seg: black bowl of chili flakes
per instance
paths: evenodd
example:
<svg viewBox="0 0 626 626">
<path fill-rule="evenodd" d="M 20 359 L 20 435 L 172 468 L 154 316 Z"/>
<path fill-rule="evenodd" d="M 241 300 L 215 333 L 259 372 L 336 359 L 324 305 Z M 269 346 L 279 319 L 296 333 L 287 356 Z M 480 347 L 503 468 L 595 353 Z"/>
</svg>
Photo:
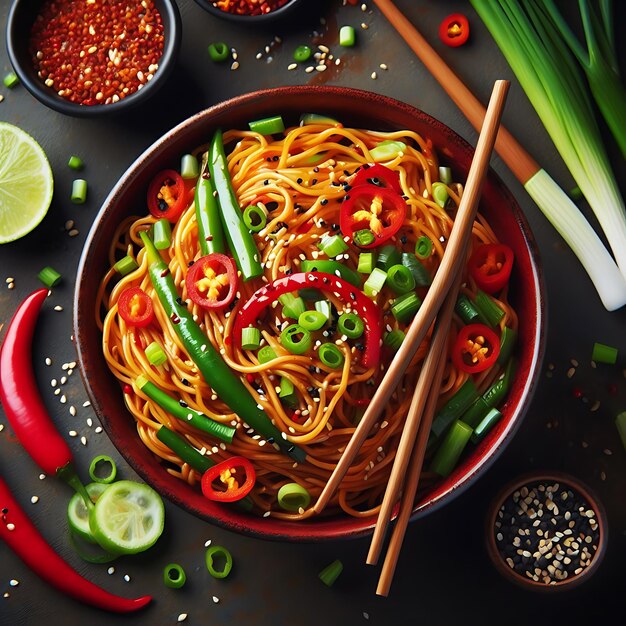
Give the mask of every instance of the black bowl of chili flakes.
<svg viewBox="0 0 626 626">
<path fill-rule="evenodd" d="M 94 0 L 86 4 L 69 0 L 44 0 L 36 3 L 28 0 L 18 0 L 12 4 L 8 17 L 6 39 L 10 61 L 21 82 L 43 104 L 64 114 L 80 117 L 93 117 L 126 111 L 148 100 L 164 83 L 175 65 L 181 38 L 181 19 L 176 3 L 171 0 L 142 0 L 128 9 L 125 3 L 111 3 L 104 0 Z"/>
<path fill-rule="evenodd" d="M 257 25 L 281 21 L 290 16 L 298 7 L 305 4 L 304 0 L 195 0 L 197 4 L 212 15 L 242 24 Z"/>
</svg>

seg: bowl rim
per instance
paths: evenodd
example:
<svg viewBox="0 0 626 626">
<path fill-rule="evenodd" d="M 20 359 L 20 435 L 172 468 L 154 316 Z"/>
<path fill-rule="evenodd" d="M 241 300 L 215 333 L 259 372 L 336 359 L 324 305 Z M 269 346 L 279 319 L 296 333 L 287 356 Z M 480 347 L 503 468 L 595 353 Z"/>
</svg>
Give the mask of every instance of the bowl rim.
<svg viewBox="0 0 626 626">
<path fill-rule="evenodd" d="M 347 87 L 306 85 L 297 87 L 289 86 L 260 90 L 243 94 L 216 104 L 184 120 L 159 138 L 140 155 L 122 175 L 105 200 L 93 223 L 84 245 L 77 272 L 73 312 L 74 334 L 81 375 L 95 410 L 102 417 L 99 400 L 95 396 L 86 373 L 85 363 L 88 356 L 83 350 L 83 336 L 80 300 L 79 295 L 82 283 L 86 278 L 89 252 L 98 231 L 98 226 L 116 199 L 134 180 L 154 155 L 187 126 L 194 126 L 206 118 L 213 118 L 230 109 L 236 109 L 264 98 L 270 98 L 280 102 L 281 96 L 298 91 L 303 99 L 308 95 L 323 93 L 331 102 L 334 96 L 363 100 L 370 104 L 398 108 L 404 112 L 422 119 L 452 136 L 459 147 L 474 152 L 470 144 L 442 122 L 413 106 L 392 98 L 371 92 Z M 546 345 L 541 340 L 545 319 L 544 281 L 537 247 L 528 222 L 521 208 L 495 171 L 490 168 L 489 177 L 509 203 L 527 250 L 532 275 L 528 279 L 536 298 L 534 315 L 535 327 L 531 360 L 526 380 L 519 393 L 519 400 L 508 419 L 507 424 L 489 449 L 488 454 L 459 474 L 447 488 L 437 490 L 415 508 L 410 519 L 416 519 L 443 506 L 453 496 L 464 492 L 473 480 L 484 474 L 499 456 L 518 428 L 538 382 L 538 373 Z M 195 509 L 174 493 L 160 487 L 163 495 L 186 510 L 226 528 L 262 538 L 295 541 L 314 541 L 324 539 L 355 538 L 369 534 L 375 525 L 375 518 L 350 518 L 350 527 L 321 518 L 316 526 L 299 523 L 277 524 L 278 520 L 271 520 L 280 528 L 275 528 L 262 518 L 246 516 L 244 524 L 231 519 L 238 516 L 229 511 L 225 517 L 209 518 L 206 513 Z M 148 482 L 153 482 L 153 477 L 127 457 L 130 465 Z M 102 419 L 105 430 L 111 436 L 107 421 Z"/>
<path fill-rule="evenodd" d="M 586 581 L 597 571 L 605 555 L 608 542 L 608 524 L 605 508 L 595 491 L 580 479 L 564 471 L 552 470 L 534 470 L 517 476 L 504 484 L 493 499 L 489 507 L 485 520 L 485 540 L 487 552 L 497 571 L 505 578 L 521 587 L 543 593 L 547 593 L 572 589 Z M 542 482 L 556 482 L 567 485 L 580 494 L 595 512 L 598 523 L 598 545 L 591 562 L 581 573 L 549 585 L 523 576 L 508 566 L 497 547 L 494 530 L 498 512 L 506 499 L 515 491 L 525 486 Z"/>
<path fill-rule="evenodd" d="M 182 20 L 175 0 L 153 0 L 157 4 L 163 5 L 159 8 L 164 24 L 164 32 L 165 36 L 163 52 L 159 60 L 159 67 L 152 80 L 148 82 L 139 90 L 115 103 L 89 106 L 78 104 L 65 99 L 43 85 L 39 79 L 23 65 L 21 51 L 27 46 L 30 36 L 20 37 L 21 32 L 18 28 L 20 11 L 32 9 L 30 0 L 16 0 L 10 5 L 5 32 L 6 46 L 9 60 L 20 81 L 32 95 L 44 105 L 56 111 L 69 116 L 85 118 L 119 114 L 134 108 L 152 97 L 168 78 L 175 66 L 182 37 Z"/>
<path fill-rule="evenodd" d="M 212 0 L 195 0 L 196 4 L 210 14 L 215 16 L 235 23 L 242 24 L 256 25 L 269 23 L 287 17 L 303 0 L 289 0 L 281 7 L 267 13 L 259 15 L 241 15 L 223 11 L 213 5 Z"/>
</svg>

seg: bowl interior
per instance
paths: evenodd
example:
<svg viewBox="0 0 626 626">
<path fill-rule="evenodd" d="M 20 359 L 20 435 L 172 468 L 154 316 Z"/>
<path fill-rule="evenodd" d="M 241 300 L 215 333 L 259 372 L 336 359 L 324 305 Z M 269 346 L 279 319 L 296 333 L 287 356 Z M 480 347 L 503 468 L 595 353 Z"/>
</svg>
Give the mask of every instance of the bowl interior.
<svg viewBox="0 0 626 626">
<path fill-rule="evenodd" d="M 301 113 L 312 111 L 337 117 L 345 124 L 374 129 L 409 128 L 431 139 L 438 152 L 440 161 L 451 165 L 460 180 L 465 180 L 474 150 L 450 129 L 425 113 L 410 106 L 377 94 L 347 88 L 306 86 L 278 88 L 240 96 L 193 116 L 156 141 L 125 173 L 104 203 L 87 239 L 79 267 L 74 306 L 74 332 L 82 374 L 94 407 L 113 443 L 140 475 L 166 497 L 195 514 L 232 529 L 266 537 L 298 540 L 354 536 L 366 533 L 376 521 L 372 518 L 322 517 L 298 523 L 253 517 L 211 503 L 197 491 L 167 473 L 137 436 L 134 421 L 125 408 L 119 384 L 108 370 L 101 352 L 101 335 L 94 322 L 94 304 L 99 281 L 93 277 L 103 275 L 107 268 L 109 244 L 121 219 L 132 213 L 134 208 L 145 204 L 145 191 L 151 178 L 162 169 L 177 166 L 182 154 L 203 143 L 216 128 L 245 127 L 250 120 L 282 113 L 286 123 L 296 123 Z M 445 503 L 466 486 L 496 458 L 518 425 L 532 392 L 543 349 L 540 332 L 543 318 L 543 285 L 537 262 L 537 251 L 526 220 L 514 199 L 494 172 L 490 171 L 484 188 L 480 210 L 486 215 L 499 238 L 513 248 L 516 260 L 512 278 L 513 303 L 519 315 L 518 365 L 515 382 L 502 409 L 503 417 L 471 455 L 451 475 L 422 497 L 413 514 L 419 515 Z"/>
<path fill-rule="evenodd" d="M 6 41 L 10 61 L 24 86 L 39 100 L 47 106 L 62 113 L 77 117 L 90 117 L 121 112 L 133 108 L 153 95 L 163 83 L 174 67 L 181 37 L 182 23 L 176 3 L 171 0 L 154 0 L 154 4 L 160 13 L 163 22 L 165 39 L 163 53 L 153 79 L 140 90 L 115 103 L 87 106 L 77 104 L 61 97 L 52 89 L 45 86 L 38 76 L 29 52 L 30 32 L 43 1 L 18 0 L 12 4 L 7 20 Z"/>
</svg>

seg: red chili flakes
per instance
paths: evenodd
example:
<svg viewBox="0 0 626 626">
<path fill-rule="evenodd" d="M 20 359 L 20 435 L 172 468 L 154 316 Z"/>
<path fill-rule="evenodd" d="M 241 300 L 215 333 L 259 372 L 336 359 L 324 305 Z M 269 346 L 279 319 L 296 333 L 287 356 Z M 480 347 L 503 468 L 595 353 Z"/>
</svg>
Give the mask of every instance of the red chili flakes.
<svg viewBox="0 0 626 626">
<path fill-rule="evenodd" d="M 287 4 L 288 0 L 218 0 L 212 2 L 213 6 L 225 12 L 241 15 L 247 15 L 251 16 L 267 14 Z"/>
<path fill-rule="evenodd" d="M 116 102 L 141 89 L 154 76 L 164 49 L 164 30 L 161 16 L 151 0 L 130 3 L 124 0 L 47 0 L 43 4 L 32 27 L 29 48 L 35 68 L 45 85 L 55 90 L 59 96 L 82 105 L 108 104 Z"/>
</svg>

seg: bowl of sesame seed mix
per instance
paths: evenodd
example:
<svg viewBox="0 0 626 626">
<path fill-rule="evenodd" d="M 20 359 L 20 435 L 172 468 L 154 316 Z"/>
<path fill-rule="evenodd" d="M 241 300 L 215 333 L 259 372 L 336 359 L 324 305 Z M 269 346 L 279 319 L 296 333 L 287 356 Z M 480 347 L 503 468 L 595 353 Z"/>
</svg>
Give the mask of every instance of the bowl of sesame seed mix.
<svg viewBox="0 0 626 626">
<path fill-rule="evenodd" d="M 217 17 L 222 18 L 241 24 L 256 25 L 273 23 L 291 17 L 297 8 L 306 4 L 305 0 L 195 0 L 197 4 L 209 13 Z"/>
<path fill-rule="evenodd" d="M 520 586 L 537 591 L 545 591 L 570 589 L 589 579 L 599 566 L 605 553 L 608 535 L 606 516 L 602 504 L 589 488 L 576 478 L 562 473 L 532 473 L 517 478 L 505 486 L 494 500 L 487 517 L 486 532 L 487 550 L 496 568 L 502 575 Z"/>
<path fill-rule="evenodd" d="M 126 10 L 126 4 L 96 0 L 87 3 L 68 0 L 45 0 L 37 2 L 18 0 L 12 4 L 8 17 L 6 36 L 9 57 L 15 71 L 26 88 L 43 104 L 63 114 L 80 117 L 92 117 L 123 112 L 148 100 L 164 83 L 175 65 L 181 38 L 181 19 L 176 3 L 171 0 L 144 0 L 133 5 L 132 10 Z"/>
</svg>

